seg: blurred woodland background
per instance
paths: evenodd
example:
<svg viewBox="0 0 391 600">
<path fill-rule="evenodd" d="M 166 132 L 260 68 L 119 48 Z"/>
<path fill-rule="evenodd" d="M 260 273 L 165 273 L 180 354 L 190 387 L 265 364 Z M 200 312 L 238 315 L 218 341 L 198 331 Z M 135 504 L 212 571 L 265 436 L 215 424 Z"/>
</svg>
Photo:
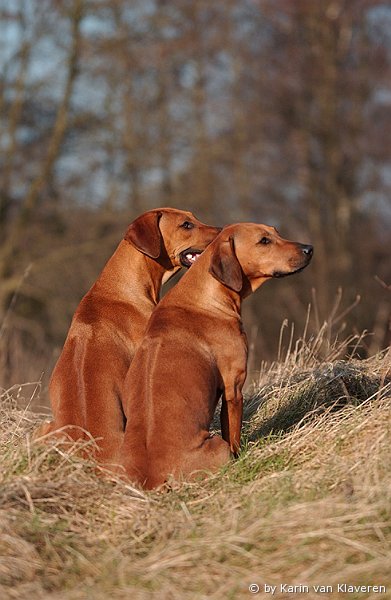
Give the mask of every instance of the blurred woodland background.
<svg viewBox="0 0 391 600">
<path fill-rule="evenodd" d="M 253 347 L 252 368 L 277 356 L 280 326 L 284 319 L 294 322 L 297 335 L 303 332 L 309 302 L 312 306 L 308 331 L 315 331 L 327 318 L 346 335 L 364 330 L 371 333 L 360 343 L 361 356 L 372 354 L 390 343 L 391 221 L 390 111 L 391 107 L 391 5 L 377 0 L 0 0 L 0 387 L 43 379 L 44 389 L 63 343 L 74 309 L 118 243 L 128 223 L 140 213 L 156 206 L 173 206 L 192 210 L 199 218 L 216 226 L 239 221 L 256 221 L 275 225 L 284 237 L 315 244 L 314 263 L 299 276 L 271 282 L 245 303 L 245 326 Z"/>
</svg>

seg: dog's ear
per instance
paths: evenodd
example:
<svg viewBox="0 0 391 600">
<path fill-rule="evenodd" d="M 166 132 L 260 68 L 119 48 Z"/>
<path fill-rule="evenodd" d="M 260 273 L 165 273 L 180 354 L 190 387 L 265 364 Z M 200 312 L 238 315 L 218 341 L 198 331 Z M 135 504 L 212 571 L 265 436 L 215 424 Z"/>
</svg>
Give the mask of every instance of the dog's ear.
<svg viewBox="0 0 391 600">
<path fill-rule="evenodd" d="M 228 240 L 223 242 L 216 246 L 212 254 L 209 272 L 219 281 L 236 292 L 240 292 L 243 285 L 243 276 L 241 267 L 235 252 L 233 237 L 230 236 Z"/>
<path fill-rule="evenodd" d="M 161 253 L 161 241 L 162 243 L 161 233 L 159 227 L 159 221 L 162 214 L 158 211 L 153 211 L 140 215 L 135 221 L 131 223 L 126 232 L 124 238 L 126 240 L 136 247 L 139 251 L 154 259 L 158 258 Z"/>
</svg>

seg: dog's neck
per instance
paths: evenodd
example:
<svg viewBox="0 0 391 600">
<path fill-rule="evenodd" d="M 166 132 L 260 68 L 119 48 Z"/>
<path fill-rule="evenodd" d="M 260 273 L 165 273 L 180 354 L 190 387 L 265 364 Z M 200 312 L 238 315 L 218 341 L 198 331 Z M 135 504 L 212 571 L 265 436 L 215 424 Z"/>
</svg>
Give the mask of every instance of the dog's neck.
<svg viewBox="0 0 391 600">
<path fill-rule="evenodd" d="M 215 310 L 225 314 L 228 317 L 241 320 L 241 307 L 243 300 L 259 288 L 270 277 L 260 277 L 256 279 L 250 280 L 243 273 L 243 285 L 241 290 L 237 292 L 217 280 L 209 271 L 210 255 L 211 251 L 209 246 L 202 254 L 177 285 L 169 292 L 169 296 L 175 301 L 176 294 L 179 294 L 181 301 L 185 304 L 198 307 L 211 312 Z M 200 280 L 200 273 L 202 277 Z"/>
<path fill-rule="evenodd" d="M 224 314 L 228 317 L 241 320 L 241 307 L 242 299 L 240 294 L 228 288 L 215 279 L 207 270 L 202 272 L 202 280 L 199 279 L 200 270 L 195 268 L 196 265 L 191 267 L 176 285 L 167 295 L 171 299 L 175 302 L 176 296 L 181 297 L 181 303 L 185 306 L 193 306 L 198 309 L 202 309 L 210 313 L 217 311 Z M 210 262 L 207 257 L 202 255 L 196 261 L 204 261 L 206 265 Z"/>
<path fill-rule="evenodd" d="M 229 288 L 228 288 L 215 279 L 211 274 L 208 274 L 208 284 L 212 289 L 212 305 L 214 307 L 230 316 L 241 319 L 241 312 L 242 298 L 240 294 Z"/>
<path fill-rule="evenodd" d="M 229 311 L 241 318 L 241 307 L 243 300 L 249 296 L 259 288 L 263 284 L 271 278 L 269 277 L 260 277 L 256 279 L 250 280 L 243 274 L 243 286 L 240 292 L 237 292 L 225 286 L 217 280 L 209 273 L 209 276 L 215 281 L 208 284 L 214 286 L 213 293 L 214 304 L 220 305 L 225 311 Z"/>
<path fill-rule="evenodd" d="M 140 302 L 140 297 L 151 303 L 156 305 L 159 300 L 159 295 L 163 280 L 167 280 L 167 270 L 155 260 L 143 254 L 128 242 L 124 240 L 122 240 L 102 271 L 94 286 L 95 291 L 103 295 L 107 295 L 123 302 Z"/>
</svg>

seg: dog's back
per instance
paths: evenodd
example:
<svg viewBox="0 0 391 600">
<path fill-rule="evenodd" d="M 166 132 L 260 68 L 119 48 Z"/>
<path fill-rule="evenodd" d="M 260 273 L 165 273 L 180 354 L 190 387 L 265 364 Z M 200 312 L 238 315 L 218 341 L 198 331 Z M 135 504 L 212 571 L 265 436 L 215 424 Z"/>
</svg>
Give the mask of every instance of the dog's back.
<svg viewBox="0 0 391 600">
<path fill-rule="evenodd" d="M 194 452 L 209 439 L 209 428 L 216 406 L 221 387 L 221 381 L 217 364 L 210 352 L 209 346 L 200 329 L 197 342 L 188 344 L 189 332 L 186 323 L 192 315 L 190 309 L 176 311 L 171 304 L 170 297 L 165 297 L 152 316 L 146 334 L 129 370 L 124 385 L 124 409 L 128 419 L 121 461 L 130 479 L 150 488 L 163 484 L 169 474 L 178 476 L 183 472 L 190 472 L 197 468 Z M 177 316 L 174 322 L 170 319 L 173 310 Z M 226 443 L 225 460 L 229 455 L 229 449 Z"/>
</svg>

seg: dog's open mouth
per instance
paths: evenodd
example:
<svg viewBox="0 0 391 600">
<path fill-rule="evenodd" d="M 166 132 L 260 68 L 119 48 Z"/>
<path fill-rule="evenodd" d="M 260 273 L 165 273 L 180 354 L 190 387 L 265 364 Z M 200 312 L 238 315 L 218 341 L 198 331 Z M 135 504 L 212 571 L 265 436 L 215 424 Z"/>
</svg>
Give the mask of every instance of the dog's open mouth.
<svg viewBox="0 0 391 600">
<path fill-rule="evenodd" d="M 180 253 L 180 261 L 182 265 L 183 266 L 187 268 L 194 264 L 198 258 L 201 254 L 201 251 L 193 249 L 188 249 Z"/>
</svg>

